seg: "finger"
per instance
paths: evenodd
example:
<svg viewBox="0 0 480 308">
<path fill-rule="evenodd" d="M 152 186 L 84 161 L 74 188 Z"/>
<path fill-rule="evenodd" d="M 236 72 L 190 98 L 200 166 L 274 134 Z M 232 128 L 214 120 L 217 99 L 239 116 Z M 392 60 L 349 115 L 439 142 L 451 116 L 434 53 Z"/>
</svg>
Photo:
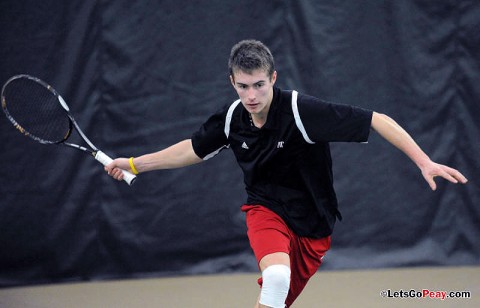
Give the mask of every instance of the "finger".
<svg viewBox="0 0 480 308">
<path fill-rule="evenodd" d="M 115 168 L 115 179 L 117 179 L 119 181 L 123 180 L 123 173 L 119 168 Z"/>
<path fill-rule="evenodd" d="M 446 167 L 446 169 L 449 174 L 460 182 L 464 184 L 468 182 L 468 179 L 461 173 L 457 170 L 449 167 Z"/>
<path fill-rule="evenodd" d="M 115 167 L 115 164 L 112 162 L 108 164 L 104 167 L 107 172 L 111 172 Z"/>
<path fill-rule="evenodd" d="M 441 176 L 453 183 L 457 183 L 460 182 L 464 184 L 468 182 L 467 178 L 461 173 L 457 170 L 453 168 L 447 166 L 441 165 L 443 172 Z"/>
<path fill-rule="evenodd" d="M 442 173 L 438 175 L 449 181 L 452 183 L 458 184 L 458 180 L 450 174 L 446 172 L 442 172 Z"/>
<path fill-rule="evenodd" d="M 437 187 L 434 179 L 435 175 L 433 175 L 426 173 L 422 173 L 423 176 L 425 180 L 429 185 L 432 190 L 435 191 Z"/>
<path fill-rule="evenodd" d="M 435 191 L 437 187 L 436 183 L 433 176 L 429 177 L 426 177 L 426 180 L 433 192 L 434 191 Z"/>
</svg>

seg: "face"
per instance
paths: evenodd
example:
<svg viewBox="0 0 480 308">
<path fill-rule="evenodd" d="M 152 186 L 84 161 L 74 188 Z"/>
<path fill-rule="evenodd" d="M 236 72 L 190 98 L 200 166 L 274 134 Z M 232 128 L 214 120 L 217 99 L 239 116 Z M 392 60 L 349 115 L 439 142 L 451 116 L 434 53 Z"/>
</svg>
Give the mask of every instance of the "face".
<svg viewBox="0 0 480 308">
<path fill-rule="evenodd" d="M 254 116 L 261 117 L 266 117 L 273 97 L 273 86 L 276 80 L 276 72 L 273 73 L 271 79 L 268 75 L 267 72 L 261 69 L 258 69 L 249 74 L 242 71 L 238 71 L 234 72 L 234 76 L 230 76 L 231 81 L 245 109 Z"/>
</svg>

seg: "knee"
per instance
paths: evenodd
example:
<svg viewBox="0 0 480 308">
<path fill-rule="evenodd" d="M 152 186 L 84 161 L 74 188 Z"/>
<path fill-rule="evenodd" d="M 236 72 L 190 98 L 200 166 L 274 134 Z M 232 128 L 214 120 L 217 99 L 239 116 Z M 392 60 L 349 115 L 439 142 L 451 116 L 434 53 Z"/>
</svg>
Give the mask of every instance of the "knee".
<svg viewBox="0 0 480 308">
<path fill-rule="evenodd" d="M 284 307 L 286 297 L 287 297 L 290 284 L 290 276 L 291 272 L 289 267 L 285 265 L 275 264 L 267 267 L 262 273 L 262 280 L 263 280 L 261 293 L 260 300 L 260 304 L 275 308 L 280 307 Z"/>
<path fill-rule="evenodd" d="M 276 288 L 285 288 L 285 285 L 288 289 L 290 282 L 290 274 L 291 272 L 289 267 L 285 265 L 271 265 L 266 268 L 262 273 L 263 286 L 266 282 L 270 286 Z"/>
</svg>

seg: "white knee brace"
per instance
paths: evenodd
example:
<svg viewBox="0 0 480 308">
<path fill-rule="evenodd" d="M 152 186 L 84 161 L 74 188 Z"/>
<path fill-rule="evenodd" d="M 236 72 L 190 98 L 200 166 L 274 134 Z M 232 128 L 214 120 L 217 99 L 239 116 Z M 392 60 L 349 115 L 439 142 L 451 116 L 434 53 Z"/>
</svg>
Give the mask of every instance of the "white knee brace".
<svg viewBox="0 0 480 308">
<path fill-rule="evenodd" d="M 259 303 L 273 308 L 285 308 L 285 301 L 288 294 L 290 283 L 290 276 L 291 272 L 289 267 L 285 265 L 277 264 L 267 267 L 262 273 L 262 280 L 263 280 Z"/>
</svg>

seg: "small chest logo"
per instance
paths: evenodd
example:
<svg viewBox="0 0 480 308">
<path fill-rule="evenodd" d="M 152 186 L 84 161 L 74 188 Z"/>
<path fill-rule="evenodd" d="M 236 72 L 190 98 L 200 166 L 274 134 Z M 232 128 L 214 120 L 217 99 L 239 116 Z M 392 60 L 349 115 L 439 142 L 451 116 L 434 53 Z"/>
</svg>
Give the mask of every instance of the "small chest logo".
<svg viewBox="0 0 480 308">
<path fill-rule="evenodd" d="M 247 149 L 248 151 L 249 147 L 248 146 L 244 141 L 241 147 L 244 149 Z"/>
<path fill-rule="evenodd" d="M 280 148 L 284 148 L 284 141 L 279 141 L 277 144 L 277 148 L 280 149 Z"/>
</svg>

